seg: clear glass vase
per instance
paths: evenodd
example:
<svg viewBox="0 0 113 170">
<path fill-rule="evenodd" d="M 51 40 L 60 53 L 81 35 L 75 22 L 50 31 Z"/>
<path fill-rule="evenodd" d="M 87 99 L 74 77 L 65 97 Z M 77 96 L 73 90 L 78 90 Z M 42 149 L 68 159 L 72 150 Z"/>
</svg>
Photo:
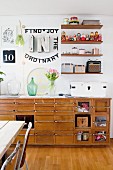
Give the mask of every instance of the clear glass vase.
<svg viewBox="0 0 113 170">
<path fill-rule="evenodd" d="M 37 88 L 38 88 L 37 84 L 34 82 L 34 78 L 32 77 L 30 82 L 27 86 L 28 95 L 31 96 L 36 96 L 37 92 Z"/>
<path fill-rule="evenodd" d="M 10 80 L 7 84 L 8 91 L 9 95 L 15 96 L 19 95 L 20 90 L 21 86 L 21 84 L 18 80 L 14 79 L 15 80 Z"/>
<path fill-rule="evenodd" d="M 55 81 L 54 80 L 50 80 L 49 89 L 49 95 L 51 96 L 55 96 L 55 89 L 56 91 Z"/>
</svg>

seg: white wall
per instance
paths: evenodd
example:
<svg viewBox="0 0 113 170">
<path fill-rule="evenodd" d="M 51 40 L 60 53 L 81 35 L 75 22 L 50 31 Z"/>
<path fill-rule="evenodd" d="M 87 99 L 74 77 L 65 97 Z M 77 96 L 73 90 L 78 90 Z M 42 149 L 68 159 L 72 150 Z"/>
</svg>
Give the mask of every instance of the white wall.
<svg viewBox="0 0 113 170">
<path fill-rule="evenodd" d="M 111 74 L 113 73 L 112 51 L 113 47 L 113 17 L 111 16 L 80 16 L 82 15 L 78 16 L 78 17 L 81 22 L 84 19 L 98 19 L 100 20 L 102 25 L 103 25 L 102 31 L 103 39 L 103 44 L 101 45 L 102 49 L 103 57 L 102 56 L 103 64 L 103 74 L 101 75 L 86 75 L 88 74 L 82 75 L 61 75 L 59 79 L 56 82 L 57 89 L 57 93 L 70 93 L 70 91 L 69 87 L 70 81 L 101 81 L 108 82 L 108 87 L 107 96 L 112 98 L 113 96 L 113 79 Z M 56 68 L 60 71 L 60 66 L 61 62 L 65 61 L 65 59 L 59 59 L 49 64 L 45 64 L 43 65 L 39 64 L 35 64 L 31 62 L 29 62 L 24 58 L 24 54 L 26 50 L 26 46 L 22 48 L 23 47 L 18 47 L 14 46 L 10 47 L 3 47 L 1 43 L 1 54 L 0 61 L 1 59 L 0 66 L 0 70 L 4 71 L 6 74 L 4 82 L 2 82 L 2 87 L 1 91 L 3 95 L 8 93 L 7 88 L 7 82 L 12 79 L 17 78 L 21 83 L 21 94 L 23 94 L 27 93 L 26 88 L 27 82 L 27 78 L 29 74 L 33 69 L 38 68 L 51 68 L 55 67 Z M 58 15 L 50 16 L 45 15 L 47 16 L 41 15 L 29 16 L 25 15 L 27 16 L 1 16 L 0 19 L 0 25 L 1 27 L 5 25 L 8 26 L 8 25 L 13 26 L 18 26 L 19 20 L 21 20 L 22 24 L 29 28 L 59 28 L 60 30 L 60 26 L 63 22 L 63 18 L 69 17 L 71 16 Z M 2 61 L 2 50 L 4 50 L 5 49 L 15 49 L 16 51 L 16 63 L 14 64 L 4 64 Z M 111 137 L 113 137 L 113 120 L 112 109 L 111 112 Z M 24 34 L 26 44 L 28 43 L 28 39 L 27 35 Z M 76 59 L 71 59 L 70 57 L 69 62 L 71 62 L 71 61 L 76 63 Z M 77 60 L 83 63 L 85 59 L 82 58 Z M 0 35 L 1 37 L 1 32 Z"/>
</svg>

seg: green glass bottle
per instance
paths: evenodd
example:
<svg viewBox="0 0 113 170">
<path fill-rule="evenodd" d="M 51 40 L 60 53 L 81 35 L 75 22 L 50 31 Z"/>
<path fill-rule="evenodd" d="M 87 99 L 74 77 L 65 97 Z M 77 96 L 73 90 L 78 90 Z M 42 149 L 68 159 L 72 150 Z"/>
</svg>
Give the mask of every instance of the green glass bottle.
<svg viewBox="0 0 113 170">
<path fill-rule="evenodd" d="M 34 82 L 34 78 L 32 77 L 30 82 L 27 86 L 27 89 L 29 96 L 36 96 L 37 92 L 37 88 L 38 88 L 37 84 Z"/>
</svg>

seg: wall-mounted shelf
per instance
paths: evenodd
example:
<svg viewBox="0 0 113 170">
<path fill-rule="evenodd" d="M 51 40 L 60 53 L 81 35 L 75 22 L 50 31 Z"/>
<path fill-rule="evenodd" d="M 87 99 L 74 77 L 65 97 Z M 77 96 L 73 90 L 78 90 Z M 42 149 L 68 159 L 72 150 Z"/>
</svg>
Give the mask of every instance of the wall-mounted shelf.
<svg viewBox="0 0 113 170">
<path fill-rule="evenodd" d="M 78 73 L 79 72 L 75 73 L 63 72 L 62 72 L 61 74 L 104 74 L 102 73 L 80 73 L 82 72 Z"/>
<path fill-rule="evenodd" d="M 61 54 L 61 56 L 68 57 L 80 57 L 78 56 L 83 57 L 99 57 L 104 55 L 102 54 Z"/>
<path fill-rule="evenodd" d="M 100 29 L 104 26 L 102 25 L 71 25 L 67 24 L 69 25 L 61 25 L 61 29 Z"/>
<path fill-rule="evenodd" d="M 61 44 L 100 44 L 104 41 L 61 41 Z"/>
</svg>

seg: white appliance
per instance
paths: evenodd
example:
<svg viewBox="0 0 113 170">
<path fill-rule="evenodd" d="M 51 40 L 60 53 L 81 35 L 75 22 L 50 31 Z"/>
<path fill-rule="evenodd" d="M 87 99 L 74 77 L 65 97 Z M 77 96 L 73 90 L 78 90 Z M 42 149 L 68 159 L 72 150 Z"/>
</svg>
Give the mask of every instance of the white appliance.
<svg viewBox="0 0 113 170">
<path fill-rule="evenodd" d="M 80 97 L 106 97 L 107 83 L 105 82 L 71 82 L 70 85 L 71 96 Z"/>
</svg>

